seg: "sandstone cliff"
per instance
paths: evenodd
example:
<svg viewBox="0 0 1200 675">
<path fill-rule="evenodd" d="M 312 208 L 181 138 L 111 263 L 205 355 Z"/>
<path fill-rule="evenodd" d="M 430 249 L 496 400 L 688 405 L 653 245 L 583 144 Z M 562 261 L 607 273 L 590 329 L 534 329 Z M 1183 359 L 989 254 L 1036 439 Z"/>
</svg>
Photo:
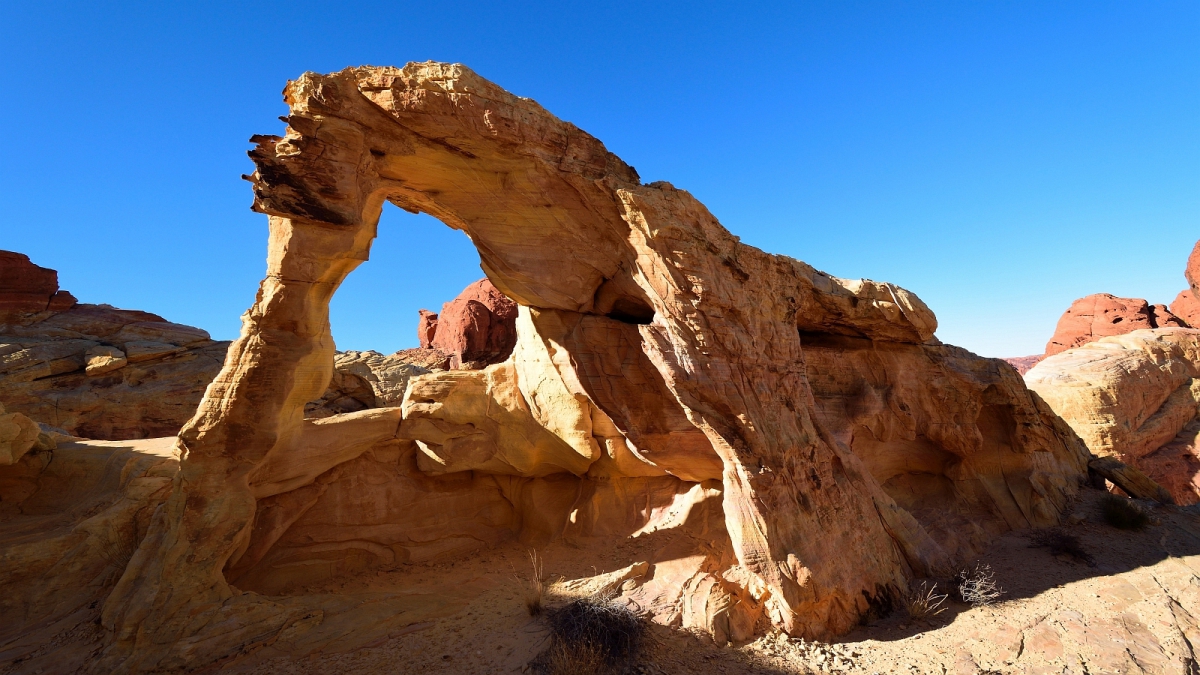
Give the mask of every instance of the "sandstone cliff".
<svg viewBox="0 0 1200 675">
<path fill-rule="evenodd" d="M 245 594 L 239 588 L 277 594 L 373 566 L 451 557 L 512 538 L 531 544 L 571 540 L 583 549 L 652 536 L 649 560 L 631 560 L 613 571 L 625 596 L 663 623 L 701 628 L 720 638 L 741 639 L 768 622 L 794 635 L 821 636 L 844 631 L 916 574 L 944 573 L 994 531 L 1055 522 L 1085 474 L 1086 451 L 1007 366 L 937 343 L 933 313 L 913 294 L 892 284 L 836 279 L 794 260 L 743 245 L 689 194 L 665 183 L 641 184 L 636 173 L 586 133 L 457 65 L 430 63 L 303 75 L 284 92 L 291 110 L 285 137 L 255 136 L 254 208 L 271 216 L 267 277 L 222 370 L 176 442 L 183 459 L 171 493 L 103 608 L 108 647 L 95 670 L 144 671 L 193 667 L 273 636 L 270 648 L 318 642 L 335 610 L 317 596 Z M 513 356 L 480 370 L 457 370 L 413 376 L 401 405 L 305 420 L 304 406 L 325 391 L 335 371 L 327 302 L 339 284 L 367 255 L 385 199 L 468 232 L 494 288 L 520 305 Z"/>
</svg>

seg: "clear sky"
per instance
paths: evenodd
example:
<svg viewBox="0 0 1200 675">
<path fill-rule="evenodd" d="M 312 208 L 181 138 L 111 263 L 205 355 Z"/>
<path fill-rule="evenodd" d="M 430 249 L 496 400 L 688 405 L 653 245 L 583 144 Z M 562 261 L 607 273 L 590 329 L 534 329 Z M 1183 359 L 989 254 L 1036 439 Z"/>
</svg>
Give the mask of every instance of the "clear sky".
<svg viewBox="0 0 1200 675">
<path fill-rule="evenodd" d="M 1098 291 L 1168 303 L 1183 286 L 1183 263 L 1200 234 L 1200 5 L 1197 1 L 899 2 L 660 3 L 642 2 L 385 2 L 0 3 L 0 57 L 5 88 L 0 114 L 0 248 L 19 251 L 60 272 L 60 283 L 82 300 L 151 311 L 232 339 L 264 271 L 267 217 L 250 212 L 248 136 L 283 131 L 281 87 L 299 73 L 432 59 L 458 62 L 597 136 L 649 181 L 665 180 L 690 191 L 746 243 L 798 258 L 838 276 L 892 281 L 918 293 L 940 317 L 939 338 L 991 357 L 1039 353 L 1071 300 Z M 435 309 L 483 273 L 467 237 L 427 217 L 386 209 L 372 260 L 353 273 L 334 300 L 331 323 L 339 349 L 393 350 L 414 345 L 417 308 Z"/>
</svg>

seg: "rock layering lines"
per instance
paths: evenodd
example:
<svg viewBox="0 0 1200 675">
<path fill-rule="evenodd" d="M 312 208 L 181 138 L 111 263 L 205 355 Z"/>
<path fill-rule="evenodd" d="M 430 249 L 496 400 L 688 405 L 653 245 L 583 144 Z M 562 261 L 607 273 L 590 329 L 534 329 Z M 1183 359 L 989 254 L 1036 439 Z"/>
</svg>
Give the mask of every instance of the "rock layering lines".
<svg viewBox="0 0 1200 675">
<path fill-rule="evenodd" d="M 649 562 L 637 592 L 658 620 L 740 640 L 766 620 L 795 635 L 822 636 L 843 631 L 911 575 L 943 572 L 990 528 L 1052 524 L 1085 473 L 1087 452 L 1022 385 L 1012 369 L 936 343 L 934 315 L 914 294 L 890 284 L 836 279 L 797 261 L 742 245 L 693 196 L 666 183 L 641 184 L 636 173 L 593 137 L 458 65 L 423 63 L 397 68 L 354 68 L 330 75 L 304 74 L 284 90 L 291 111 L 285 136 L 255 136 L 254 208 L 270 216 L 268 274 L 221 371 L 177 441 L 182 460 L 170 494 L 102 611 L 112 642 L 95 670 L 125 672 L 187 668 L 285 637 L 296 644 L 319 623 L 311 596 L 271 597 L 240 592 L 228 578 L 249 587 L 269 581 L 255 570 L 350 569 L 369 560 L 401 562 L 467 551 L 505 537 L 591 541 L 649 533 L 693 548 Z M 342 280 L 367 257 L 384 200 L 466 231 L 493 286 L 525 308 L 513 358 L 480 371 L 436 373 L 413 378 L 401 410 L 386 408 L 305 421 L 304 406 L 324 392 L 334 370 L 327 303 Z M 961 507 L 963 512 L 988 516 L 970 528 L 925 511 Z M 361 539 L 311 544 L 344 526 Z"/>
<path fill-rule="evenodd" d="M 1167 489 L 1178 503 L 1191 504 L 1200 501 L 1200 445 L 1197 440 L 1200 409 L 1200 330 L 1176 328 L 1138 331 L 1104 338 L 1045 359 L 1026 374 L 1025 380 L 1098 456 L 1112 456 L 1137 467 Z"/>
</svg>

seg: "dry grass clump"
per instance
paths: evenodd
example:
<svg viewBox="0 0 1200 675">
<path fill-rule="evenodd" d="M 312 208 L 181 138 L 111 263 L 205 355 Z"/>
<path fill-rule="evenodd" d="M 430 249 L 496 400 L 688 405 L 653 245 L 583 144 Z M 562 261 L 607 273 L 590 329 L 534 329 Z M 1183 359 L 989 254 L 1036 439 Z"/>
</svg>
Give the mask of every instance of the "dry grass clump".
<svg viewBox="0 0 1200 675">
<path fill-rule="evenodd" d="M 1095 560 L 1083 547 L 1078 538 L 1058 528 L 1052 528 L 1045 530 L 1040 530 L 1033 533 L 1030 538 L 1031 546 L 1035 548 L 1047 548 L 1052 555 L 1066 555 L 1075 560 L 1090 566 L 1095 566 Z"/>
<path fill-rule="evenodd" d="M 528 555 L 532 568 L 532 573 L 528 578 L 523 578 L 517 575 L 517 579 L 522 591 L 523 603 L 530 616 L 537 616 L 542 613 L 547 587 L 544 574 L 544 561 L 536 551 L 530 551 Z"/>
<path fill-rule="evenodd" d="M 922 582 L 919 589 L 915 588 L 910 591 L 908 595 L 904 597 L 903 603 L 910 617 L 920 620 L 931 618 L 945 611 L 944 604 L 948 595 L 937 593 L 937 583 L 930 586 L 926 582 Z"/>
<path fill-rule="evenodd" d="M 549 609 L 545 612 L 550 634 L 550 647 L 531 663 L 532 671 L 546 675 L 583 675 L 618 674 L 630 671 L 641 649 L 646 632 L 645 624 L 630 608 L 603 598 L 594 597 L 575 600 L 563 606 Z"/>
<path fill-rule="evenodd" d="M 962 601 L 975 607 L 980 607 L 990 605 L 996 602 L 1005 592 L 996 582 L 994 573 L 990 565 L 979 563 L 973 569 L 961 571 L 955 578 L 958 594 Z"/>
<path fill-rule="evenodd" d="M 1130 530 L 1142 530 L 1150 523 L 1150 517 L 1141 506 L 1131 500 L 1112 494 L 1106 494 L 1101 501 L 1101 512 L 1106 523 L 1119 529 Z"/>
</svg>

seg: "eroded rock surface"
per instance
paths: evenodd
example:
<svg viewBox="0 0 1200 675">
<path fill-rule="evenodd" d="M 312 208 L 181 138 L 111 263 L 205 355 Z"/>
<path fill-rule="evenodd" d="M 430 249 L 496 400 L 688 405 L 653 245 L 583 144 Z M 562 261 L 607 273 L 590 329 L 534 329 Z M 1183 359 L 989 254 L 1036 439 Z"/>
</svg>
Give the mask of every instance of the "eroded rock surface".
<svg viewBox="0 0 1200 675">
<path fill-rule="evenodd" d="M 213 341 L 204 330 L 173 323 L 145 312 L 118 309 L 105 305 L 76 304 L 68 310 L 5 314 L 6 323 L 0 325 L 0 400 L 7 408 L 82 437 L 118 440 L 174 435 L 192 415 L 205 390 L 222 365 L 229 342 Z"/>
<path fill-rule="evenodd" d="M 322 397 L 305 405 L 305 417 L 320 418 L 372 408 L 400 406 L 408 381 L 415 376 L 449 368 L 451 356 L 435 348 L 402 350 L 387 356 L 374 351 L 357 351 L 337 352 L 334 356 L 334 371 L 329 385 Z"/>
<path fill-rule="evenodd" d="M 256 651 L 316 649 L 336 635 L 347 645 L 371 629 L 337 623 L 359 600 L 306 594 L 304 587 L 374 567 L 454 557 L 511 539 L 532 546 L 568 541 L 585 555 L 635 541 L 645 552 L 582 586 L 613 585 L 654 620 L 741 641 L 768 624 L 795 636 L 822 637 L 846 631 L 916 576 L 946 575 L 995 531 L 1056 523 L 1086 473 L 1087 451 L 1003 364 L 937 343 L 935 316 L 914 294 L 888 283 L 833 278 L 801 262 L 741 244 L 693 196 L 666 183 L 642 184 L 634 170 L 581 130 L 457 65 L 429 63 L 303 75 L 284 91 L 291 110 L 286 137 L 255 136 L 254 208 L 270 216 L 268 273 L 221 370 L 174 445 L 181 461 L 170 492 L 103 606 L 104 650 L 87 664 L 96 673 L 189 670 Z M 483 369 L 415 374 L 404 389 L 375 374 L 375 356 L 352 356 L 379 380 L 357 375 L 379 403 L 407 390 L 400 404 L 305 420 L 305 404 L 323 395 L 337 370 L 328 319 L 328 298 L 368 253 L 385 199 L 468 232 L 494 289 L 515 302 L 512 356 Z M 409 598 L 381 627 L 421 621 L 446 606 Z M 458 329 L 441 312 L 433 340 L 467 334 L 484 323 L 469 300 Z M 136 348 L 119 347 L 132 368 Z"/>
<path fill-rule="evenodd" d="M 1107 337 L 1045 359 L 1026 374 L 1025 381 L 1071 427 L 1096 455 L 1115 457 L 1138 468 L 1170 491 L 1177 503 L 1190 504 L 1200 501 L 1200 463 L 1194 428 L 1200 408 L 1200 329 L 1167 328 Z"/>
<path fill-rule="evenodd" d="M 1187 327 L 1185 323 L 1177 317 L 1163 304 L 1152 305 L 1141 299 L 1121 298 L 1102 293 L 1087 296 L 1075 301 L 1059 320 L 1054 334 L 1046 346 L 1045 355 L 1050 356 L 1080 346 L 1107 336 L 1123 334 L 1142 329 L 1169 327 Z"/>
<path fill-rule="evenodd" d="M 516 342 L 515 322 L 517 314 L 517 304 L 496 289 L 486 277 L 469 285 L 453 300 L 443 305 L 442 311 L 438 315 L 421 309 L 418 331 L 421 347 L 434 347 L 451 356 L 451 367 L 457 369 L 465 367 L 470 369 L 479 368 L 502 361 L 510 355 Z"/>
</svg>

